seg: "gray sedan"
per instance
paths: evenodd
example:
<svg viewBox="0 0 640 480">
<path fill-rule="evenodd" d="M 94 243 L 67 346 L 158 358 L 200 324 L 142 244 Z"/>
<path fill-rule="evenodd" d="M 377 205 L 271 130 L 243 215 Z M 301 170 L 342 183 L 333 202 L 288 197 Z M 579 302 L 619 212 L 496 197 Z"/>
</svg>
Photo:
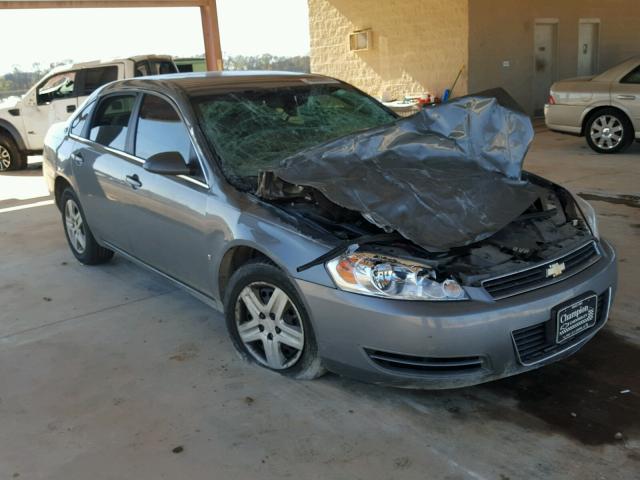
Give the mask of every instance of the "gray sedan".
<svg viewBox="0 0 640 480">
<path fill-rule="evenodd" d="M 452 156 L 470 142 L 455 124 L 456 138 L 411 132 L 404 144 L 396 129 L 432 125 L 448 111 L 458 116 L 469 103 L 473 114 L 492 108 L 509 120 L 510 128 L 524 118 L 485 99 L 465 100 L 421 117 L 400 120 L 380 103 L 347 84 L 320 75 L 227 72 L 134 79 L 112 83 L 94 93 L 67 123 L 55 125 L 46 136 L 43 173 L 58 205 L 71 253 L 88 266 L 108 262 L 115 252 L 165 277 L 224 314 L 230 336 L 237 350 L 249 361 L 297 379 L 315 379 L 327 370 L 372 382 L 406 387 L 449 388 L 480 383 L 533 369 L 573 354 L 599 331 L 607 320 L 616 285 L 615 250 L 599 236 L 593 209 L 583 200 L 559 186 L 509 165 L 509 178 L 495 171 L 497 153 L 506 142 L 502 129 L 481 129 L 485 138 L 493 131 L 498 141 L 484 153 L 488 170 Z M 316 161 L 369 143 L 378 166 L 379 154 L 394 154 L 388 170 L 381 169 L 379 180 L 354 182 L 337 192 L 369 203 L 370 211 L 355 211 L 334 197 L 326 182 L 367 173 L 339 157 L 333 165 L 342 168 L 329 173 Z M 421 189 L 399 188 L 396 195 L 416 195 L 415 211 L 390 217 L 391 227 L 380 216 L 394 199 L 377 203 L 370 195 L 401 181 L 391 173 L 400 161 L 412 162 L 409 177 L 436 179 L 432 189 L 451 188 L 451 197 L 433 195 L 426 210 Z M 503 199 L 500 208 L 469 203 L 475 185 L 483 186 L 477 195 L 489 195 L 493 186 L 525 202 L 522 208 Z M 306 165 L 323 172 L 325 183 L 306 166 L 297 174 L 311 176 L 311 182 L 292 183 L 277 177 L 286 165 Z M 459 188 L 455 172 L 446 182 L 433 177 L 460 163 L 470 170 L 468 189 Z M 412 152 L 417 147 L 448 154 L 433 170 Z M 464 233 L 442 211 L 458 211 L 472 233 Z M 512 149 L 526 151 L 527 145 L 517 138 Z M 294 156 L 299 152 L 312 152 L 302 164 Z"/>
<path fill-rule="evenodd" d="M 589 146 L 598 153 L 615 153 L 625 150 L 634 140 L 640 140 L 640 57 L 636 56 L 596 76 L 581 77 L 559 81 L 551 86 L 549 102 L 545 107 L 545 120 L 548 128 L 555 131 L 585 136 Z"/>
</svg>

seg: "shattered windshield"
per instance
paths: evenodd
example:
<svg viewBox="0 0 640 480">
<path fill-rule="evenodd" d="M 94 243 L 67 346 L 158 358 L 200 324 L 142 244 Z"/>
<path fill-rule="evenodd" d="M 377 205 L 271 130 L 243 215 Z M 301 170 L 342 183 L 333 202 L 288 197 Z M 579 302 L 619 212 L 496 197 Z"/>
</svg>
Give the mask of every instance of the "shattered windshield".
<svg viewBox="0 0 640 480">
<path fill-rule="evenodd" d="M 253 184 L 260 171 L 275 168 L 281 160 L 299 151 L 354 132 L 391 123 L 397 118 L 379 104 L 362 93 L 341 84 L 325 84 L 234 92 L 196 99 L 195 104 L 205 134 L 220 158 L 224 172 L 231 179 L 240 179 L 246 184 Z"/>
</svg>

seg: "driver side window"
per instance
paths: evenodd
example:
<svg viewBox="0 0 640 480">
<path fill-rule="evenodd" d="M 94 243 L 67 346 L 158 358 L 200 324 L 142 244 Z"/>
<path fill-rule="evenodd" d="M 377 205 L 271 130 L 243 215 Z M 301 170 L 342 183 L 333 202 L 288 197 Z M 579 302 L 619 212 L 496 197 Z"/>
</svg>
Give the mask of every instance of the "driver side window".
<svg viewBox="0 0 640 480">
<path fill-rule="evenodd" d="M 193 172 L 191 176 L 201 181 L 205 180 L 188 131 L 186 126 L 174 108 L 165 100 L 155 95 L 145 94 L 139 112 L 135 142 L 135 155 L 140 158 L 146 160 L 155 154 L 167 152 L 178 152 Z"/>
<path fill-rule="evenodd" d="M 45 81 L 37 90 L 37 101 L 38 105 L 43 105 L 55 100 L 77 96 L 75 90 L 76 71 L 71 71 L 69 72 L 65 72 L 54 75 Z"/>
</svg>

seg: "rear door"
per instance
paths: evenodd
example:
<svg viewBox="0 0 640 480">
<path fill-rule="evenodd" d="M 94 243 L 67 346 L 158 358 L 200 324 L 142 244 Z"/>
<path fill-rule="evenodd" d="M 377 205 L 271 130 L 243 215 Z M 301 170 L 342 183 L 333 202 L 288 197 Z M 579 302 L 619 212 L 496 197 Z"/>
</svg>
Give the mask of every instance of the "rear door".
<svg viewBox="0 0 640 480">
<path fill-rule="evenodd" d="M 112 94 L 97 100 L 95 107 L 91 106 L 90 119 L 81 120 L 88 122 L 87 126 L 79 130 L 75 123 L 71 127 L 72 136 L 77 140 L 76 149 L 72 154 L 72 167 L 80 201 L 85 213 L 89 226 L 96 237 L 128 252 L 130 248 L 129 237 L 130 213 L 138 198 L 135 191 L 137 184 L 134 179 L 127 178 L 128 172 L 138 163 L 126 151 L 130 137 L 132 113 L 138 94 L 131 94 Z"/>
<path fill-rule="evenodd" d="M 79 72 L 78 79 L 77 96 L 78 94 L 78 105 L 81 105 L 86 99 L 90 95 L 98 88 L 113 81 L 123 78 L 124 74 L 124 65 L 120 63 L 121 64 L 115 64 L 89 68 L 85 68 Z"/>
<path fill-rule="evenodd" d="M 636 132 L 640 132 L 640 65 L 626 75 L 618 82 L 614 82 L 611 87 L 611 94 L 612 104 L 619 106 L 629 113 Z"/>
<path fill-rule="evenodd" d="M 141 185 L 136 191 L 135 205 L 130 208 L 131 219 L 130 230 L 133 255 L 166 274 L 203 292 L 208 291 L 211 284 L 208 265 L 208 231 L 210 223 L 207 219 L 208 186 L 202 165 L 195 152 L 188 129 L 174 106 L 167 98 L 151 93 L 143 95 L 138 111 L 133 153 L 140 163 L 128 166 L 127 175 L 138 179 Z M 186 163 L 192 167 L 193 174 L 188 176 L 161 175 L 144 170 L 143 162 L 153 155 L 169 151 L 179 152 Z"/>
</svg>

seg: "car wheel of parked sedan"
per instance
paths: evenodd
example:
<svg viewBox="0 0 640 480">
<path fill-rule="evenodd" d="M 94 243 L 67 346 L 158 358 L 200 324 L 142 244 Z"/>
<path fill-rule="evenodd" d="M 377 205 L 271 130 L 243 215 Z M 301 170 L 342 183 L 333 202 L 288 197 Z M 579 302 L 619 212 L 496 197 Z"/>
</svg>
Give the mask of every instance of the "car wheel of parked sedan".
<svg viewBox="0 0 640 480">
<path fill-rule="evenodd" d="M 0 135 L 0 172 L 11 170 L 19 170 L 25 168 L 27 164 L 26 156 L 19 151 L 13 140 L 3 135 Z"/>
<path fill-rule="evenodd" d="M 633 139 L 633 129 L 626 117 L 618 111 L 614 109 L 604 109 L 596 112 L 590 117 L 587 123 L 585 132 L 588 145 L 595 151 L 599 153 L 616 153 L 622 151 L 630 145 Z"/>
<path fill-rule="evenodd" d="M 62 217 L 63 223 L 67 240 L 73 254 L 82 264 L 92 265 L 104 263 L 110 260 L 113 256 L 114 252 L 101 246 L 97 243 L 90 230 L 79 202 L 75 194 L 72 189 L 68 188 L 61 195 Z"/>
<path fill-rule="evenodd" d="M 283 272 L 272 264 L 261 261 L 246 264 L 238 269 L 230 279 L 224 304 L 227 327 L 236 349 L 247 359 L 267 368 L 298 379 L 313 379 L 322 375 L 325 371 L 320 360 L 313 330 L 304 306 L 291 282 Z"/>
</svg>

